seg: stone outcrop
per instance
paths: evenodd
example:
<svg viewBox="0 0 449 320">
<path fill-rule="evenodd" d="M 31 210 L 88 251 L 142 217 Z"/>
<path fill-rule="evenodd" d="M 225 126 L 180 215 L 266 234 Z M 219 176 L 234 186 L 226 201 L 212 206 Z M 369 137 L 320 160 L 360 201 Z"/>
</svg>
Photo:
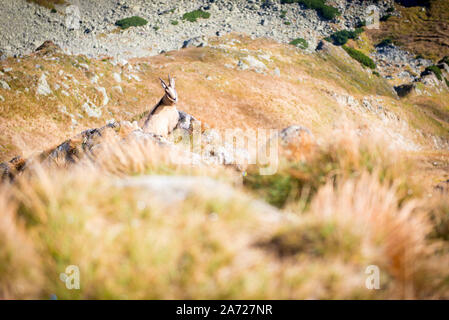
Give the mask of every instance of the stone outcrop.
<svg viewBox="0 0 449 320">
<path fill-rule="evenodd" d="M 201 145 L 200 155 L 190 151 L 185 151 L 184 155 L 190 159 L 193 164 L 203 163 L 209 165 L 222 165 L 231 166 L 240 171 L 244 171 L 246 166 L 251 160 L 250 151 L 244 148 L 236 148 L 232 145 L 222 141 L 219 132 L 213 129 L 202 130 L 208 125 L 203 125 L 194 117 L 182 111 L 179 111 L 179 120 L 173 134 L 166 138 L 150 133 L 143 132 L 136 122 L 123 121 L 119 122 L 111 122 L 102 127 L 90 129 L 84 131 L 54 147 L 26 159 L 17 156 L 8 162 L 0 163 L 0 181 L 13 181 L 15 177 L 34 164 L 39 163 L 45 166 L 69 167 L 84 159 L 95 162 L 96 158 L 110 143 L 119 142 L 125 149 L 130 141 L 144 142 L 150 141 L 162 147 L 170 148 L 180 141 L 173 141 L 178 137 L 179 130 L 189 143 L 194 133 L 200 133 Z M 307 150 L 314 145 L 314 139 L 310 130 L 302 126 L 294 125 L 279 131 L 276 137 L 280 139 L 280 144 L 286 151 L 293 146 L 296 153 L 301 149 Z M 198 132 L 193 132 L 197 127 Z"/>
</svg>

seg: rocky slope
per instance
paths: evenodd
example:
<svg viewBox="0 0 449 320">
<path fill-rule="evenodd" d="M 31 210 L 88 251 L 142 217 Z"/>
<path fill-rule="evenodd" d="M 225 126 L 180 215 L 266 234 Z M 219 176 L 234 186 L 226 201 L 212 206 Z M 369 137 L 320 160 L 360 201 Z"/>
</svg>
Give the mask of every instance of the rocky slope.
<svg viewBox="0 0 449 320">
<path fill-rule="evenodd" d="M 280 129 L 293 125 L 301 125 L 310 129 L 321 142 L 325 141 L 327 133 L 343 125 L 355 128 L 363 136 L 381 134 L 393 148 L 410 151 L 439 150 L 447 147 L 446 117 L 443 98 L 449 94 L 448 90 L 439 86 L 422 84 L 419 90 L 400 101 L 392 85 L 355 61 L 341 48 L 325 42 L 316 53 L 310 54 L 301 49 L 267 40 L 254 40 L 242 34 L 208 38 L 208 45 L 198 48 L 192 47 L 150 58 L 140 58 L 118 63 L 110 59 L 99 60 L 64 54 L 55 44 L 47 43 L 32 55 L 4 60 L 1 65 L 3 86 L 0 90 L 1 101 L 2 157 L 5 161 L 19 154 L 25 158 L 34 157 L 46 149 L 44 159 L 55 150 L 56 158 L 70 159 L 72 151 L 85 149 L 85 138 L 75 138 L 83 129 L 90 138 L 92 129 L 107 124 L 120 127 L 120 122 L 128 122 L 125 126 L 136 129 L 136 125 L 129 122 L 137 120 L 160 98 L 161 92 L 157 78 L 169 73 L 176 77 L 180 101 L 178 108 L 192 115 L 206 126 L 218 130 L 222 135 L 225 129 Z M 222 145 L 212 153 L 223 163 L 236 156 Z M 22 162 L 15 158 L 10 165 L 22 167 Z M 74 145 L 69 141 L 81 141 Z"/>
<path fill-rule="evenodd" d="M 280 0 L 239 0 L 227 1 L 193 0 L 173 2 L 169 0 L 147 1 L 134 0 L 130 1 L 104 0 L 100 4 L 87 0 L 71 0 L 62 5 L 56 5 L 56 12 L 23 0 L 15 1 L 9 0 L 2 4 L 0 15 L 1 21 L 9 21 L 1 25 L 0 36 L 0 51 L 7 55 L 18 55 L 31 52 L 46 40 L 52 40 L 68 53 L 85 54 L 91 57 L 108 56 L 119 58 L 139 57 L 158 54 L 162 51 L 179 50 L 187 40 L 203 36 L 222 35 L 231 32 L 242 32 L 257 38 L 268 37 L 284 43 L 300 37 L 309 41 L 311 51 L 315 48 L 319 40 L 328 35 L 337 29 L 353 27 L 365 17 L 365 8 L 375 2 L 382 16 L 392 5 L 393 1 L 328 1 L 340 10 L 341 16 L 331 21 L 326 21 L 319 17 L 315 11 L 296 4 L 281 4 Z M 148 25 L 119 32 L 115 22 L 131 16 L 140 16 L 148 21 Z M 191 22 L 182 20 L 182 15 L 197 9 L 202 9 L 210 14 L 210 18 Z M 76 5 L 79 9 L 80 24 L 72 26 L 70 17 L 73 11 L 65 12 L 70 4 Z"/>
</svg>

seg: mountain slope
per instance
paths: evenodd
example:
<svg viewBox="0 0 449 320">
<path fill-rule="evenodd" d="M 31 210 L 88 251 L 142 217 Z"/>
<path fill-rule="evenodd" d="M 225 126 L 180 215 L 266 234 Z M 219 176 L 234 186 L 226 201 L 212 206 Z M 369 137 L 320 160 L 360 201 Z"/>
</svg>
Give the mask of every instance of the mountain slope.
<svg viewBox="0 0 449 320">
<path fill-rule="evenodd" d="M 234 33 L 217 37 L 189 39 L 183 49 L 127 60 L 114 57 L 93 57 L 69 54 L 50 41 L 42 44 L 36 52 L 0 60 L 0 160 L 13 161 L 0 163 L 0 299 L 445 299 L 449 298 L 448 266 L 449 258 L 449 107 L 448 67 L 444 65 L 424 71 L 433 61 L 412 58 L 399 47 L 388 43 L 383 52 L 367 31 L 340 47 L 325 41 L 317 41 L 317 50 Z M 284 5 L 270 0 L 257 10 L 262 1 L 247 1 L 251 8 L 242 9 L 243 0 L 228 10 L 240 15 L 252 9 L 254 15 L 267 10 L 279 21 L 305 15 L 296 24 L 315 18 L 313 26 L 322 26 L 321 36 L 357 23 L 353 15 L 364 8 L 357 1 L 327 1 L 344 12 L 336 19 L 323 23 L 314 11 L 295 4 Z M 166 138 L 143 132 L 137 125 L 163 94 L 158 77 L 175 76 L 182 118 L 175 133 Z M 149 33 L 149 29 L 131 28 L 104 38 L 115 42 L 130 36 Z M 121 6 L 108 17 L 140 9 L 123 2 L 109 1 L 100 9 Z M 374 268 L 380 271 L 379 291 L 370 289 L 368 273 Z M 275 129 L 251 146 L 249 139 L 258 129 Z M 165 12 L 163 31 L 176 27 L 167 20 L 180 12 L 172 10 Z M 68 290 L 73 284 L 70 275 L 79 271 L 80 290 Z M 281 41 L 297 35 L 295 25 L 289 25 Z M 238 129 L 230 142 L 221 140 L 227 129 Z M 360 64 L 370 56 L 378 64 L 373 70 Z M 392 1 L 380 1 L 385 12 Z M 217 27 L 201 22 L 202 30 Z M 254 152 L 260 157 L 248 164 Z M 277 10 L 289 6 L 285 14 Z M 193 7 L 202 1 L 187 3 Z M 382 51 L 386 60 L 380 64 Z M 222 6 L 228 1 L 215 1 Z"/>
<path fill-rule="evenodd" d="M 398 5 L 396 7 L 401 16 L 397 17 L 393 16 L 386 21 L 381 23 L 380 30 L 372 30 L 369 32 L 372 36 L 375 42 L 377 43 L 388 37 L 392 38 L 394 42 L 417 55 L 421 55 L 437 61 L 443 57 L 449 55 L 449 3 L 444 0 L 430 0 L 428 6 L 423 5 L 419 6 L 405 7 Z"/>
<path fill-rule="evenodd" d="M 162 94 L 157 79 L 169 73 L 176 77 L 180 98 L 179 108 L 193 115 L 214 128 L 282 128 L 295 123 L 300 123 L 311 128 L 315 133 L 324 132 L 339 122 L 341 117 L 352 120 L 356 126 L 387 126 L 387 131 L 398 132 L 397 124 L 389 125 L 384 118 L 390 115 L 400 118 L 398 123 L 407 123 L 411 128 L 402 132 L 411 144 L 429 143 L 413 134 L 414 128 L 425 128 L 424 134 L 430 136 L 436 134 L 441 135 L 443 131 L 434 114 L 422 111 L 413 105 L 398 100 L 391 86 L 384 80 L 376 76 L 353 60 L 340 48 L 328 45 L 316 54 L 307 54 L 292 46 L 278 44 L 268 40 L 253 40 L 238 35 L 210 40 L 210 47 L 186 49 L 167 53 L 151 58 L 134 59 L 121 66 L 112 60 L 101 60 L 89 59 L 82 56 L 68 56 L 55 49 L 45 49 L 28 57 L 7 59 L 1 62 L 2 79 L 10 89 L 0 88 L 2 112 L 2 159 L 16 155 L 19 149 L 37 150 L 47 148 L 87 128 L 102 125 L 108 120 L 133 120 L 156 103 Z M 46 83 L 50 91 L 46 95 L 40 94 Z M 18 135 L 24 140 L 17 142 Z"/>
</svg>

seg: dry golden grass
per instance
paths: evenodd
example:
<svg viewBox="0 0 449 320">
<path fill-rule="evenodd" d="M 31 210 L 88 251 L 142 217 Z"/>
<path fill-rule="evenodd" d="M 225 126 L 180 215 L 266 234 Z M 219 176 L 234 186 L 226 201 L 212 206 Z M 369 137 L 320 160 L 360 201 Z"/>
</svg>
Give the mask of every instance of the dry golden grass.
<svg viewBox="0 0 449 320">
<path fill-rule="evenodd" d="M 63 0 L 27 0 L 28 2 L 32 2 L 45 7 L 49 9 L 54 9 L 55 7 L 55 5 L 60 5 L 65 3 L 65 1 Z"/>
<path fill-rule="evenodd" d="M 0 89 L 5 101 L 0 103 L 0 159 L 5 160 L 22 152 L 25 157 L 34 152 L 49 148 L 85 129 L 100 126 L 108 119 L 125 120 L 136 118 L 155 104 L 163 93 L 157 80 L 159 76 L 170 73 L 177 78 L 177 88 L 180 98 L 178 108 L 192 114 L 204 123 L 216 128 L 281 128 L 297 123 L 307 126 L 315 132 L 327 132 L 341 119 L 359 124 L 365 121 L 367 112 L 357 113 L 337 103 L 330 93 L 349 94 L 360 99 L 367 95 L 383 94 L 386 108 L 391 108 L 395 102 L 391 98 L 391 87 L 383 80 L 367 73 L 340 50 L 335 48 L 317 55 L 305 55 L 298 49 L 265 40 L 251 40 L 245 36 L 233 35 L 220 39 L 210 41 L 217 46 L 236 40 L 241 42 L 227 48 L 191 48 L 150 58 L 132 60 L 133 72 L 126 67 L 115 66 L 108 60 L 88 59 L 82 56 L 67 56 L 61 53 L 44 54 L 40 52 L 24 58 L 19 62 L 12 58 L 2 61 L 0 69 L 13 68 L 1 78 L 8 82 L 12 90 Z M 258 58 L 266 63 L 268 69 L 265 75 L 250 71 L 241 71 L 224 67 L 226 63 L 236 66 L 238 59 L 248 54 L 241 49 L 248 49 L 252 55 L 270 55 L 270 61 Z M 87 99 L 100 106 L 103 97 L 96 87 L 105 87 L 110 101 L 107 106 L 103 107 L 101 119 L 89 118 L 81 108 Z M 52 88 L 57 84 L 61 87 L 48 97 L 36 96 L 35 92 L 38 80 L 43 72 L 48 72 L 47 81 Z M 70 115 L 60 112 L 63 105 L 79 124 L 72 129 Z M 122 83 L 116 83 L 113 78 L 113 73 L 121 73 Z M 281 78 L 272 75 L 276 66 L 281 72 Z M 128 79 L 128 74 L 136 74 L 143 80 Z M 94 74 L 100 77 L 97 84 L 90 83 Z M 123 88 L 123 95 L 115 89 L 118 84 Z M 80 64 L 88 64 L 89 70 L 84 69 Z M 62 93 L 62 89 L 69 93 L 69 98 Z M 395 108 L 395 113 L 403 113 L 399 108 Z M 429 131 L 434 131 L 433 127 L 429 125 Z M 206 80 L 209 75 L 213 80 Z"/>
<path fill-rule="evenodd" d="M 298 123 L 309 127 L 316 137 L 285 146 L 277 175 L 261 177 L 250 167 L 242 185 L 241 173 L 221 166 L 183 165 L 171 160 L 190 157 L 182 145 L 164 147 L 152 142 L 113 135 L 93 151 L 95 161 L 85 158 L 75 165 L 34 165 L 13 184 L 2 186 L 0 193 L 0 298 L 49 298 L 53 293 L 60 299 L 178 299 L 217 298 L 264 299 L 272 298 L 309 299 L 449 298 L 448 274 L 447 201 L 437 196 L 433 186 L 447 175 L 447 155 L 432 146 L 432 135 L 442 133 L 444 117 L 418 109 L 411 100 L 395 100 L 388 84 L 352 62 L 342 50 L 330 46 L 316 55 L 308 55 L 295 48 L 264 40 L 251 40 L 245 36 L 232 35 L 211 41 L 213 48 L 191 48 L 150 58 L 130 61 L 134 70 L 114 65 L 108 60 L 92 60 L 55 53 L 37 53 L 18 62 L 12 58 L 2 62 L 1 69 L 13 67 L 1 77 L 10 84 L 11 90 L 0 89 L 5 101 L 0 103 L 1 158 L 5 159 L 19 151 L 29 155 L 49 148 L 85 129 L 103 125 L 106 119 L 125 120 L 137 118 L 160 98 L 162 93 L 157 78 L 168 73 L 176 77 L 181 109 L 214 128 L 279 128 Z M 200 182 L 183 201 L 166 201 L 160 194 L 141 187 L 125 187 L 119 179 L 153 174 L 211 177 L 228 186 L 206 191 Z M 392 112 L 402 121 L 386 119 L 377 113 L 339 103 L 332 94 L 382 99 L 382 110 Z M 225 68 L 224 63 L 235 64 L 245 53 L 246 48 L 253 55 L 268 54 L 266 74 Z M 43 71 L 47 69 L 49 85 L 66 83 L 69 87 L 70 98 L 56 90 L 54 96 L 36 98 L 35 85 Z M 106 87 L 110 101 L 100 119 L 86 117 L 80 106 L 88 99 L 100 106 L 102 97 L 96 86 Z M 72 263 L 80 267 L 81 290 L 68 290 L 58 276 Z M 366 267 L 375 264 L 381 269 L 381 290 L 365 289 Z M 70 129 L 71 117 L 59 111 L 62 104 L 71 115 L 82 113 L 78 126 Z M 122 94 L 112 88 L 117 85 L 111 75 L 122 72 Z M 400 150 L 407 145 L 423 147 L 423 151 L 407 152 Z M 283 209 L 268 208 L 259 199 L 263 198 Z M 89 82 L 94 74 L 101 75 L 96 85 Z M 416 137 L 415 128 L 423 129 L 424 137 Z M 138 74 L 142 81 L 128 78 L 129 73 Z M 281 72 L 280 79 L 272 74 L 277 66 Z M 441 165 L 435 166 L 428 163 L 437 158 Z M 126 138 L 119 144 L 116 137 Z"/>
<path fill-rule="evenodd" d="M 445 238 L 433 236 L 438 224 L 431 222 L 430 215 L 436 208 L 441 221 L 443 206 L 425 206 L 419 198 L 401 201 L 400 180 L 379 182 L 380 171 L 361 168 L 358 175 L 322 184 L 312 198 L 310 207 L 296 208 L 297 212 L 263 213 L 252 197 L 231 180 L 224 168 L 209 169 L 200 166 L 194 169 L 171 164 L 166 158 L 166 150 L 146 145 L 136 145 L 127 149 L 111 149 L 104 154 L 107 160 L 99 165 L 82 162 L 68 170 L 36 167 L 33 174 L 20 177 L 17 184 L 9 186 L 0 196 L 2 226 L 6 228 L 3 234 L 0 252 L 6 252 L 8 258 L 0 271 L 0 296 L 7 298 L 49 298 L 53 293 L 60 299 L 142 299 L 255 298 L 321 299 L 448 298 L 447 272 L 448 244 Z M 183 202 L 168 202 L 140 187 L 122 187 L 116 181 L 126 172 L 213 176 L 234 185 L 234 192 L 209 191 L 199 184 Z M 68 290 L 58 276 L 71 263 L 80 267 L 81 290 Z M 365 289 L 366 267 L 375 264 L 381 269 L 381 290 Z"/>
<path fill-rule="evenodd" d="M 409 173 L 417 171 L 417 165 L 408 157 L 408 153 L 399 151 L 388 147 L 389 143 L 384 137 L 374 133 L 359 136 L 358 131 L 344 126 L 341 130 L 334 130 L 325 135 L 321 145 L 310 145 L 307 141 L 286 146 L 287 152 L 281 152 L 284 156 L 281 160 L 276 174 L 264 176 L 259 174 L 258 166 L 249 166 L 247 175 L 244 179 L 244 184 L 249 188 L 275 206 L 289 208 L 293 210 L 297 207 L 306 207 L 319 188 L 329 181 L 335 182 L 360 176 L 361 172 L 369 172 L 378 177 L 380 182 L 392 184 L 393 182 L 397 184 L 397 197 L 401 202 L 412 197 L 420 197 L 429 186 L 424 187 L 422 181 Z"/>
<path fill-rule="evenodd" d="M 23 222 L 16 212 L 17 208 L 16 204 L 10 201 L 10 192 L 1 186 L 0 191 L 0 258 L 2 262 L 0 269 L 0 299 L 13 299 L 17 297 L 26 298 L 31 298 L 36 296 L 40 292 L 43 281 L 41 265 L 41 260 L 25 227 Z"/>
</svg>

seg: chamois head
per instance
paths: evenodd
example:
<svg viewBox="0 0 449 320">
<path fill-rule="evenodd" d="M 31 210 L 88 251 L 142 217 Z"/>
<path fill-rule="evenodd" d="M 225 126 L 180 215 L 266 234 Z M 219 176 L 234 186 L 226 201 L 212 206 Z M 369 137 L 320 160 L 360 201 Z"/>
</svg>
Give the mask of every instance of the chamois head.
<svg viewBox="0 0 449 320">
<path fill-rule="evenodd" d="M 164 90 L 165 90 L 166 96 L 172 103 L 176 103 L 178 100 L 178 96 L 175 87 L 175 79 L 170 77 L 170 75 L 168 75 L 169 85 L 167 85 L 160 77 L 161 84 Z"/>
</svg>

